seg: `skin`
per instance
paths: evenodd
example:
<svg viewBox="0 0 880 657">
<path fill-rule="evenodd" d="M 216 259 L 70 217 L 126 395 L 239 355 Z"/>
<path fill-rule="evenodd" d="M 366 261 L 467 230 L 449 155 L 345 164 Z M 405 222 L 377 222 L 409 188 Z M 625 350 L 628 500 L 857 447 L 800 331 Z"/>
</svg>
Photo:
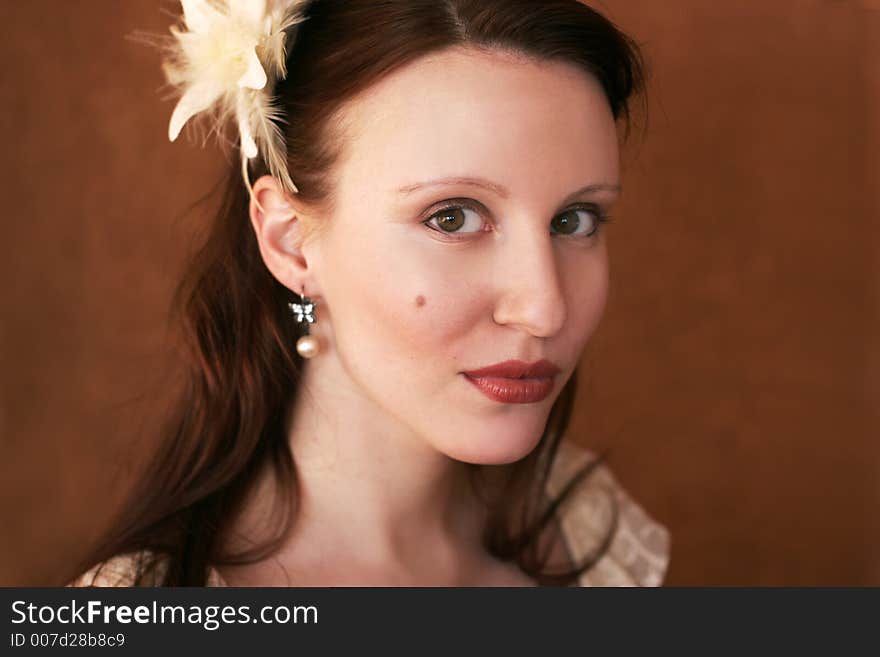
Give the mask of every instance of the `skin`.
<svg viewBox="0 0 880 657">
<path fill-rule="evenodd" d="M 553 403 L 573 371 L 604 310 L 609 283 L 605 232 L 589 209 L 566 215 L 581 220 L 577 235 L 564 235 L 550 222 L 578 202 L 593 204 L 607 212 L 618 197 L 619 169 L 617 132 L 606 97 L 596 79 L 570 64 L 538 61 L 497 51 L 451 49 L 416 61 L 386 77 L 343 108 L 344 149 L 335 173 L 338 193 L 333 214 L 320 216 L 286 194 L 270 176 L 256 180 L 250 214 L 266 266 L 289 290 L 304 291 L 317 302 L 312 333 L 321 339 L 321 353 L 305 365 L 304 382 L 290 419 L 290 440 L 301 478 L 301 505 L 296 528 L 274 559 L 221 572 L 229 583 L 254 585 L 531 584 L 517 568 L 496 561 L 479 545 L 484 514 L 465 484 L 463 462 L 502 465 L 523 458 L 537 446 Z M 531 362 L 545 357 L 560 367 L 551 396 L 539 403 L 507 404 L 489 400 L 459 373 L 514 358 Z M 271 498 L 271 482 L 265 478 L 235 526 L 241 536 L 259 531 Z M 456 215 L 466 219 L 456 236 L 434 231 L 422 224 L 448 200 L 473 204 Z M 479 177 L 507 189 L 503 195 L 474 184 L 456 183 L 400 193 L 401 187 L 448 177 Z M 303 227 L 307 221 L 319 221 L 321 230 L 303 241 Z M 571 194 L 588 185 L 607 186 L 569 199 Z"/>
</svg>

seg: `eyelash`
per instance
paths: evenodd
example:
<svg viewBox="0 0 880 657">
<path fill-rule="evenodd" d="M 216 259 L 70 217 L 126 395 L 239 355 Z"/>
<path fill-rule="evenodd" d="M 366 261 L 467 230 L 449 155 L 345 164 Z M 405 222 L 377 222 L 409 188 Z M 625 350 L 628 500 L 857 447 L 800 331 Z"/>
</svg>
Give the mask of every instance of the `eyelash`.
<svg viewBox="0 0 880 657">
<path fill-rule="evenodd" d="M 430 224 L 442 212 L 452 209 L 469 209 L 483 216 L 485 211 L 475 204 L 462 199 L 452 201 L 433 209 L 427 219 L 421 223 L 428 229 L 443 236 L 446 241 L 458 241 L 466 239 L 465 235 L 470 235 L 485 231 L 481 230 L 467 233 L 447 232 Z M 580 210 L 590 212 L 596 220 L 597 226 L 591 234 L 568 236 L 562 233 L 554 233 L 566 237 L 588 239 L 597 236 L 605 224 L 611 223 L 612 219 L 611 215 L 603 211 L 599 206 L 592 204 L 576 204 L 566 209 L 562 213 L 574 210 Z M 461 237 L 455 236 L 460 234 Z"/>
</svg>

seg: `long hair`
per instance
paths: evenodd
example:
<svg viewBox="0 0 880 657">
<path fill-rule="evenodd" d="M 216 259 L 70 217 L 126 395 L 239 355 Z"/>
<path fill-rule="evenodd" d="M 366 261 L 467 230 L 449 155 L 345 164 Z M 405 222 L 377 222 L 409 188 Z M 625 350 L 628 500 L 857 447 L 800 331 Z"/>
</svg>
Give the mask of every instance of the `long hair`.
<svg viewBox="0 0 880 657">
<path fill-rule="evenodd" d="M 157 451 L 136 483 L 109 532 L 83 565 L 90 566 L 122 552 L 148 549 L 157 559 L 141 563 L 136 583 L 142 583 L 162 559 L 161 585 L 205 585 L 210 565 L 251 563 L 277 551 L 298 515 L 298 478 L 285 426 L 303 371 L 303 361 L 292 347 L 299 336 L 285 306 L 291 295 L 265 268 L 248 215 L 249 197 L 236 163 L 230 168 L 220 209 L 178 287 L 172 305 L 180 327 L 182 389 L 162 428 Z M 284 111 L 288 166 L 304 202 L 322 208 L 333 208 L 332 170 L 341 150 L 331 117 L 348 101 L 391 72 L 423 56 L 457 46 L 513 52 L 537 59 L 571 63 L 601 82 L 615 120 L 630 121 L 630 100 L 643 88 L 643 66 L 637 45 L 603 16 L 576 0 L 313 0 L 288 52 L 287 77 L 277 85 L 276 96 Z M 490 517 L 484 535 L 486 549 L 499 559 L 512 561 L 541 584 L 568 584 L 599 560 L 611 540 L 613 524 L 599 549 L 566 572 L 549 572 L 544 537 L 556 509 L 598 460 L 579 471 L 556 498 L 546 503 L 544 492 L 557 447 L 568 426 L 577 383 L 576 373 L 570 378 L 552 408 L 540 442 L 528 456 L 508 466 L 503 494 L 487 502 Z M 277 484 L 276 531 L 263 542 L 232 554 L 224 553 L 220 539 L 260 473 L 269 467 Z M 470 466 L 470 471 L 477 479 L 485 466 Z M 263 164 L 253 174 L 266 173 Z"/>
</svg>

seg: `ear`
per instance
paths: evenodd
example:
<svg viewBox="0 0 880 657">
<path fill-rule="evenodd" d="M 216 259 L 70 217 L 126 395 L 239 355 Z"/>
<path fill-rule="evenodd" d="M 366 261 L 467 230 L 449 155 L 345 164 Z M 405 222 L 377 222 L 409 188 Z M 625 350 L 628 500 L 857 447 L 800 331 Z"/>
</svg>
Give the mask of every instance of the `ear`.
<svg viewBox="0 0 880 657">
<path fill-rule="evenodd" d="M 249 215 L 256 236 L 263 261 L 274 277 L 289 289 L 299 294 L 305 288 L 307 297 L 319 294 L 306 257 L 302 250 L 304 233 L 303 226 L 303 211 L 295 206 L 278 181 L 270 175 L 263 175 L 253 185 L 253 194 L 249 206 Z"/>
</svg>

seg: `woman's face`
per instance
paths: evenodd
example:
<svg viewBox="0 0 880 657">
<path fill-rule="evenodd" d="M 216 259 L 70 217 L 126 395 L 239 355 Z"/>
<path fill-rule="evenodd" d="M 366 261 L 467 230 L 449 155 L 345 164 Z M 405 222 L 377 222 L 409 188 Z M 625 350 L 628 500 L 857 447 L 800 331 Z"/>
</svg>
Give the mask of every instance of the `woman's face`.
<svg viewBox="0 0 880 657">
<path fill-rule="evenodd" d="M 338 169 L 336 207 L 325 228 L 306 252 L 320 300 L 316 330 L 330 345 L 318 358 L 336 358 L 346 385 L 443 454 L 471 463 L 502 464 L 521 459 L 537 446 L 552 405 L 572 373 L 604 310 L 608 283 L 606 240 L 597 218 L 616 199 L 619 177 L 617 133 L 608 103 L 597 81 L 573 66 L 456 49 L 421 59 L 379 82 L 345 108 L 342 117 L 347 137 Z M 544 359 L 559 367 L 545 398 L 537 401 L 492 399 L 462 373 L 513 359 L 531 363 Z"/>
</svg>

